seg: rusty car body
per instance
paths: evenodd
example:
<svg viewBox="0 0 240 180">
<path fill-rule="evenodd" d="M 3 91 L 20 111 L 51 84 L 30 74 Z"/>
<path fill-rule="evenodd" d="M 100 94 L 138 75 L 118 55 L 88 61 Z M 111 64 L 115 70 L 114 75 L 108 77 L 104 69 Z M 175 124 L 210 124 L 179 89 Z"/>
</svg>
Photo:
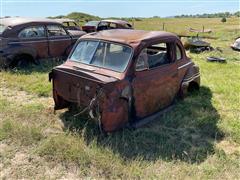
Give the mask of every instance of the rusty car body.
<svg viewBox="0 0 240 180">
<path fill-rule="evenodd" d="M 69 56 L 68 60 L 63 64 L 54 68 L 49 75 L 49 79 L 53 82 L 53 96 L 55 103 L 55 110 L 66 108 L 74 104 L 80 107 L 87 107 L 91 117 L 98 120 L 100 126 L 104 131 L 111 132 L 128 125 L 134 124 L 152 116 L 158 112 L 170 106 L 178 95 L 184 97 L 191 88 L 199 88 L 200 84 L 200 75 L 198 66 L 193 63 L 186 55 L 183 45 L 177 36 L 171 33 L 165 32 L 155 31 L 129 30 L 120 30 L 111 30 L 92 33 L 82 36 L 78 41 Z"/>
<path fill-rule="evenodd" d="M 26 62 L 37 62 L 39 59 L 44 58 L 62 57 L 68 55 L 71 49 L 78 38 L 86 33 L 82 31 L 68 31 L 59 23 L 53 20 L 45 19 L 16 17 L 14 18 L 5 18 L 1 19 L 0 24 L 0 65 L 4 67 L 15 66 L 18 64 L 26 64 Z"/>
<path fill-rule="evenodd" d="M 104 19 L 106 20 L 96 21 L 91 21 L 87 22 L 83 27 L 82 25 L 82 30 L 88 33 L 93 32 L 104 30 L 115 29 L 132 29 L 132 28 L 131 24 L 126 21 L 120 20 Z"/>
<path fill-rule="evenodd" d="M 75 20 L 66 18 L 61 18 L 57 19 L 53 19 L 56 21 L 62 24 L 65 28 L 65 29 L 70 30 L 81 30 L 80 26 L 79 26 Z"/>
</svg>

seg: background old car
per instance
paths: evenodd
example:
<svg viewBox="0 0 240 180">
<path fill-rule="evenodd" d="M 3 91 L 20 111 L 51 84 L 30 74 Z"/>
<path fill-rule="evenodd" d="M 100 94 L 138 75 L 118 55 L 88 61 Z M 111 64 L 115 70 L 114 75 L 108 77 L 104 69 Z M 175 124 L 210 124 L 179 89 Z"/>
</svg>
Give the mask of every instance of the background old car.
<svg viewBox="0 0 240 180">
<path fill-rule="evenodd" d="M 171 33 L 154 31 L 128 30 L 110 30 L 86 35 L 81 37 L 70 55 L 68 60 L 63 64 L 53 69 L 49 76 L 53 79 L 53 95 L 55 103 L 55 109 L 61 109 L 69 106 L 75 102 L 78 106 L 89 107 L 91 113 L 100 123 L 105 131 L 113 131 L 122 127 L 128 123 L 135 124 L 143 120 L 152 116 L 160 110 L 164 109 L 170 105 L 179 94 L 183 98 L 188 91 L 194 88 L 198 89 L 200 85 L 200 78 L 199 69 L 186 55 L 185 51 L 181 42 L 177 36 Z"/>
<path fill-rule="evenodd" d="M 236 51 L 240 51 L 240 38 L 239 36 L 231 46 L 232 49 Z"/>
<path fill-rule="evenodd" d="M 95 21 L 91 21 L 87 22 L 83 27 L 82 25 L 82 30 L 88 33 L 98 31 L 112 29 L 132 29 L 132 25 L 126 21 L 121 20 L 117 20 L 105 19 L 107 20 Z"/>
<path fill-rule="evenodd" d="M 62 24 L 65 28 L 65 29 L 70 30 L 81 30 L 80 26 L 77 24 L 77 22 L 72 19 L 60 18 L 62 19 L 53 19 L 56 21 Z"/>
<path fill-rule="evenodd" d="M 37 62 L 38 59 L 45 58 L 62 57 L 67 56 L 70 51 L 72 47 L 79 37 L 86 33 L 82 31 L 68 31 L 59 23 L 53 20 L 47 19 L 36 19 L 16 17 L 17 18 L 7 18 L 1 19 L 1 26 L 0 37 L 1 41 L 0 50 L 0 65 L 7 67 L 11 66 L 12 67 L 17 65 L 22 66 L 29 62 Z"/>
</svg>

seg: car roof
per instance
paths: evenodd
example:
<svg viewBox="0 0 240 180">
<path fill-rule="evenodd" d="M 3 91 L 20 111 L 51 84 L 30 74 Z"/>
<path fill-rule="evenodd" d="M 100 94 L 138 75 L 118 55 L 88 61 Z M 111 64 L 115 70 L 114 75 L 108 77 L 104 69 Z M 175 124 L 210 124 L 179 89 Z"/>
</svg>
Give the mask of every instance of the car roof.
<svg viewBox="0 0 240 180">
<path fill-rule="evenodd" d="M 159 40 L 160 39 L 164 40 L 165 39 L 178 39 L 178 37 L 174 34 L 169 32 L 161 31 L 146 31 L 142 30 L 122 29 L 114 29 L 112 30 L 108 30 L 91 33 L 85 35 L 80 38 L 83 39 L 81 38 L 88 39 L 98 39 L 112 41 L 127 44 L 129 45 L 144 42 L 142 41 L 148 42 L 146 41 L 150 42 L 153 41 L 157 39 Z"/>
<path fill-rule="evenodd" d="M 75 22 L 75 20 L 66 18 L 60 18 L 56 19 L 52 19 L 54 20 L 61 23 L 68 22 Z"/>
<path fill-rule="evenodd" d="M 84 24 L 86 24 L 90 22 L 94 22 L 99 23 L 101 21 L 95 20 L 91 20 L 93 21 L 88 21 Z"/>
<path fill-rule="evenodd" d="M 103 22 L 107 22 L 119 24 L 125 25 L 126 24 L 131 24 L 129 22 L 122 20 L 109 19 L 100 20 Z"/>
<path fill-rule="evenodd" d="M 35 18 L 19 17 L 11 17 L 9 18 L 4 18 L 0 19 L 0 24 L 2 24 L 6 26 L 15 26 L 24 24 L 33 23 L 47 23 L 45 24 L 49 23 L 60 24 L 54 20 L 45 18 Z"/>
</svg>

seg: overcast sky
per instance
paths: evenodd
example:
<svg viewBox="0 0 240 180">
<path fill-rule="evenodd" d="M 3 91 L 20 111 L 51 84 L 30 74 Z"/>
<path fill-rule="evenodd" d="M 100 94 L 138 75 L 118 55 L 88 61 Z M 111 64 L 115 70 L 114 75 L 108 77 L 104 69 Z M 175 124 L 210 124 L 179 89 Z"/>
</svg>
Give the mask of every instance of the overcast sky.
<svg viewBox="0 0 240 180">
<path fill-rule="evenodd" d="M 82 12 L 102 17 L 146 17 L 159 16 L 163 17 L 170 16 L 185 14 L 196 14 L 222 12 L 228 11 L 231 12 L 240 11 L 240 1 L 238 0 L 181 0 L 138 0 L 95 0 L 1 0 L 1 16 L 8 16 L 43 17 L 61 15 L 65 15 L 73 11 L 78 12 Z"/>
</svg>

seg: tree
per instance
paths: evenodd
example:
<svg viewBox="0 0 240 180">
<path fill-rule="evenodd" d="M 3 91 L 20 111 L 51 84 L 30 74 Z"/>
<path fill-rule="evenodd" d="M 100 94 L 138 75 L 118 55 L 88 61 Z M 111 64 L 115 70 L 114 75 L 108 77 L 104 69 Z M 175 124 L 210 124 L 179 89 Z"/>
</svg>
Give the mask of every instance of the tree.
<svg viewBox="0 0 240 180">
<path fill-rule="evenodd" d="M 240 17 L 240 11 L 238 11 L 235 13 L 233 14 L 237 17 Z"/>
<path fill-rule="evenodd" d="M 223 21 L 223 23 L 227 21 L 225 17 L 224 16 L 221 20 L 222 23 Z"/>
</svg>

